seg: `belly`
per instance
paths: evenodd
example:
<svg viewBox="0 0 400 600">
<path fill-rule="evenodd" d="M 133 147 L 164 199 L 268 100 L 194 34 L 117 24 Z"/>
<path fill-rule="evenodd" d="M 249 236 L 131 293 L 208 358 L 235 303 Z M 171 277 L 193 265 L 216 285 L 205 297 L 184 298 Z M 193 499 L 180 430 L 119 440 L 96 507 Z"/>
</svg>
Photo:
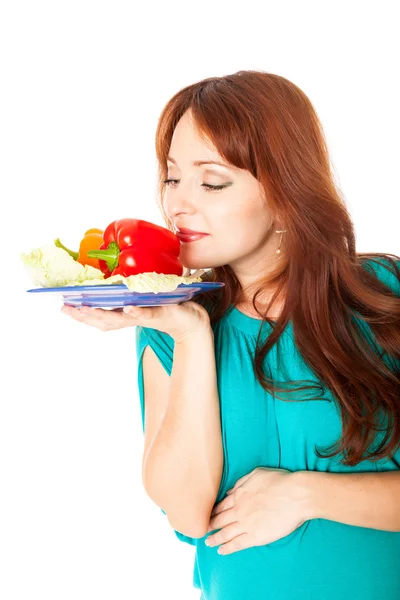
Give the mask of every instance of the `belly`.
<svg viewBox="0 0 400 600">
<path fill-rule="evenodd" d="M 204 600 L 340 600 L 348 598 L 355 600 L 400 600 L 400 534 L 350 526 L 322 519 L 316 519 L 307 522 L 291 534 L 271 544 L 247 549 L 225 556 L 218 555 L 217 548 L 208 548 L 204 543 L 204 538 L 197 540 L 196 556 Z"/>
</svg>

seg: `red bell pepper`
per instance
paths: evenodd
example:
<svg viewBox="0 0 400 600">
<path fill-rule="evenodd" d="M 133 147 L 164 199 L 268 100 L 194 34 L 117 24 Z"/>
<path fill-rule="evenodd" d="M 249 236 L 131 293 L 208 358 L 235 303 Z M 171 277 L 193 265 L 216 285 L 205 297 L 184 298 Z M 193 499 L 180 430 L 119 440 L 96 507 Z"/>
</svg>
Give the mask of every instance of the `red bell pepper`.
<svg viewBox="0 0 400 600">
<path fill-rule="evenodd" d="M 127 276 L 148 272 L 155 272 L 161 274 L 173 274 L 182 276 L 184 269 L 179 260 L 180 248 L 180 242 L 177 236 L 168 229 L 143 220 L 127 218 L 114 221 L 107 226 L 103 234 L 103 243 L 98 250 L 89 250 L 88 257 L 99 259 L 99 267 L 104 274 L 105 278 L 115 275 Z"/>
</svg>

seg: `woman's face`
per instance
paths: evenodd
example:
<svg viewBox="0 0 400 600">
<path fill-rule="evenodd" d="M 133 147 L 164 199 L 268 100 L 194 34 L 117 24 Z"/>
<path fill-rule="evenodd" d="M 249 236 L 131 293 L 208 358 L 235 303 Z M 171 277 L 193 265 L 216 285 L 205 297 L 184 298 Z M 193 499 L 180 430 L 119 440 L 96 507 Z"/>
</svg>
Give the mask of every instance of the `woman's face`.
<svg viewBox="0 0 400 600">
<path fill-rule="evenodd" d="M 164 197 L 164 207 L 176 230 L 182 228 L 210 234 L 190 243 L 181 242 L 180 262 L 189 269 L 205 269 L 229 264 L 244 283 L 264 275 L 269 256 L 275 261 L 275 251 L 279 244 L 280 235 L 275 233 L 275 226 L 265 205 L 263 189 L 257 180 L 248 171 L 236 168 L 230 165 L 222 166 L 213 164 L 194 166 L 193 161 L 213 161 L 224 162 L 222 158 L 210 144 L 206 146 L 197 134 L 191 118 L 191 114 L 188 110 L 177 124 L 172 138 L 169 155 L 175 162 L 168 160 L 168 179 L 173 181 L 167 184 Z M 223 186 L 220 190 L 207 189 L 206 185 Z"/>
</svg>

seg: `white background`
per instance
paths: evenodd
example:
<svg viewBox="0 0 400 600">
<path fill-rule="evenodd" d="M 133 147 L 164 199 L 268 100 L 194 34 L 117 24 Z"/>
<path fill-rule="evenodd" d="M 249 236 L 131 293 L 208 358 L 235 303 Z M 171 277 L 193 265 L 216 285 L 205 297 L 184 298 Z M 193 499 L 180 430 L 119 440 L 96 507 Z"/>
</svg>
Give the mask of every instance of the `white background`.
<svg viewBox="0 0 400 600">
<path fill-rule="evenodd" d="M 105 226 L 112 220 L 127 217 L 141 218 L 164 225 L 156 203 L 156 164 L 154 136 L 159 114 L 170 97 L 183 87 L 205 77 L 225 75 L 241 69 L 257 69 L 279 74 L 294 82 L 309 96 L 323 124 L 338 182 L 345 195 L 357 231 L 357 251 L 399 252 L 399 114 L 398 59 L 400 48 L 394 2 L 268 2 L 220 3 L 48 1 L 23 2 L 11 0 L 1 3 L 0 22 L 1 91 L 0 95 L 1 305 L 0 522 L 0 596 L 2 600 L 59 600 L 196 599 L 201 593 L 192 587 L 194 548 L 177 540 L 163 512 L 145 495 L 141 480 L 142 435 L 133 328 L 105 333 L 61 315 L 59 299 L 25 293 L 32 285 L 18 255 L 60 237 L 65 245 L 77 249 L 85 229 Z"/>
</svg>

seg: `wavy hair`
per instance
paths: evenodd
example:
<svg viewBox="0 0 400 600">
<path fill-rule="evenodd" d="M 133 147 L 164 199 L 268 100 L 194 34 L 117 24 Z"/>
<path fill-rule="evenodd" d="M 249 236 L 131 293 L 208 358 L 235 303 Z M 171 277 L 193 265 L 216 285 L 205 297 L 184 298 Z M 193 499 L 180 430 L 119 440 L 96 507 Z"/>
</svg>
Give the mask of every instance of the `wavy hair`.
<svg viewBox="0 0 400 600">
<path fill-rule="evenodd" d="M 320 385 L 296 387 L 279 386 L 264 373 L 265 358 L 291 318 L 296 345 L 304 360 L 323 384 L 330 390 L 340 409 L 342 438 L 328 448 L 324 456 L 316 449 L 317 455 L 323 459 L 343 452 L 343 464 L 354 466 L 366 458 L 375 461 L 392 456 L 400 446 L 400 297 L 365 265 L 383 258 L 383 266 L 400 282 L 400 257 L 393 254 L 356 252 L 354 227 L 342 194 L 335 180 L 323 130 L 313 105 L 303 91 L 284 77 L 260 71 L 245 70 L 221 77 L 210 77 L 181 89 L 168 101 L 159 118 L 155 141 L 158 164 L 158 183 L 159 207 L 168 230 L 174 231 L 173 225 L 163 207 L 168 154 L 174 129 L 185 112 L 190 108 L 198 132 L 202 139 L 211 141 L 221 156 L 235 167 L 248 170 L 262 185 L 270 212 L 285 228 L 281 255 L 274 270 L 257 283 L 252 302 L 261 319 L 253 366 L 259 382 L 268 393 L 321 389 Z M 216 324 L 229 308 L 243 299 L 243 288 L 228 264 L 204 272 L 203 281 L 221 281 L 226 285 L 217 291 L 197 295 L 194 300 L 208 309 L 211 325 Z M 266 316 L 275 300 L 284 291 L 284 306 L 278 319 L 274 322 Z M 275 291 L 264 314 L 256 306 L 256 298 L 266 289 Z M 271 333 L 264 344 L 260 346 L 260 335 L 265 321 L 271 324 Z M 370 448 L 378 430 L 386 434 L 375 449 Z M 384 429 L 379 429 L 377 418 L 379 412 L 386 418 Z"/>
</svg>

